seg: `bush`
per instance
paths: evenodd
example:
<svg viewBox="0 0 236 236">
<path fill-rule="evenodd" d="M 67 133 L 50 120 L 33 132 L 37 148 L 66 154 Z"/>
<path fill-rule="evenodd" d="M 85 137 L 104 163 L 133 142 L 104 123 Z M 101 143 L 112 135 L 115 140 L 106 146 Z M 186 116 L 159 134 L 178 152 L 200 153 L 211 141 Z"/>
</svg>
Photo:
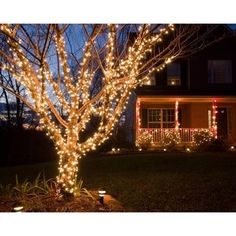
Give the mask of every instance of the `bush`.
<svg viewBox="0 0 236 236">
<path fill-rule="evenodd" d="M 193 141 L 193 142 L 198 148 L 203 147 L 209 143 L 213 140 L 213 134 L 210 130 L 206 129 L 202 129 L 194 131 L 192 135 Z"/>
<path fill-rule="evenodd" d="M 136 144 L 137 148 L 141 149 L 146 150 L 150 148 L 152 144 L 152 135 L 147 131 L 145 131 L 137 137 Z"/>
<path fill-rule="evenodd" d="M 173 149 L 181 140 L 179 132 L 176 130 L 172 130 L 173 129 L 169 130 L 164 130 L 162 138 L 161 145 L 164 148 Z"/>
<path fill-rule="evenodd" d="M 196 146 L 198 152 L 199 151 L 205 151 L 216 152 L 227 151 L 227 145 L 225 141 L 221 139 L 215 139 L 212 132 L 206 129 L 202 129 L 202 130 L 195 131 L 193 134 L 193 141 Z"/>
</svg>

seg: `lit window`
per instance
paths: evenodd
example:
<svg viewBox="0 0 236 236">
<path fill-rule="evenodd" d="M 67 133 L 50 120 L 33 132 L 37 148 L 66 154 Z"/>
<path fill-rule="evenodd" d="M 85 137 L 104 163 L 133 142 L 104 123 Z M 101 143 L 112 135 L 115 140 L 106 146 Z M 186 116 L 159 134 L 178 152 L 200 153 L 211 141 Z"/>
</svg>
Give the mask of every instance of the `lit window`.
<svg viewBox="0 0 236 236">
<path fill-rule="evenodd" d="M 148 127 L 151 128 L 161 128 L 161 109 L 148 109 Z"/>
<path fill-rule="evenodd" d="M 167 65 L 167 85 L 170 86 L 177 86 L 181 85 L 181 68 L 179 63 L 172 63 Z"/>
<path fill-rule="evenodd" d="M 212 84 L 217 84 L 232 83 L 232 64 L 231 60 L 209 60 L 208 63 L 208 82 Z"/>
<path fill-rule="evenodd" d="M 175 110 L 173 109 L 165 109 L 159 108 L 161 109 L 148 109 L 148 127 L 151 128 L 174 128 L 175 126 Z"/>
<path fill-rule="evenodd" d="M 170 86 L 177 86 L 181 85 L 181 81 L 180 78 L 176 77 L 175 79 L 174 75 L 172 78 L 168 78 L 167 81 L 167 85 Z"/>
</svg>

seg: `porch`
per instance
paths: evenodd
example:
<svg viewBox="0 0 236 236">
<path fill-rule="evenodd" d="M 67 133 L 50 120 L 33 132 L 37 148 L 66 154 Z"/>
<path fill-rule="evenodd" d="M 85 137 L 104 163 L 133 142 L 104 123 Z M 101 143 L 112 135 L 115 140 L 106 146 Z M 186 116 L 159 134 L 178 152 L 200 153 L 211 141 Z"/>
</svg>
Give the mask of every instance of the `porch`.
<svg viewBox="0 0 236 236">
<path fill-rule="evenodd" d="M 151 134 L 153 143 L 157 144 L 161 142 L 166 132 L 178 131 L 181 143 L 189 143 L 193 142 L 193 132 L 201 130 L 210 130 L 215 138 L 219 137 L 232 143 L 236 141 L 235 131 L 236 127 L 234 122 L 236 113 L 236 100 L 231 98 L 194 97 L 159 97 L 155 96 L 151 97 L 138 97 L 136 101 L 136 138 L 145 132 Z"/>
<path fill-rule="evenodd" d="M 152 143 L 155 144 L 159 144 L 163 140 L 165 132 L 172 132 L 177 130 L 174 128 L 140 128 L 138 134 L 139 135 L 141 135 L 146 132 L 152 135 Z M 180 128 L 179 127 L 178 132 L 180 136 L 180 141 L 182 144 L 187 143 L 192 143 L 193 141 L 193 132 L 199 131 L 203 129 L 204 128 Z"/>
</svg>

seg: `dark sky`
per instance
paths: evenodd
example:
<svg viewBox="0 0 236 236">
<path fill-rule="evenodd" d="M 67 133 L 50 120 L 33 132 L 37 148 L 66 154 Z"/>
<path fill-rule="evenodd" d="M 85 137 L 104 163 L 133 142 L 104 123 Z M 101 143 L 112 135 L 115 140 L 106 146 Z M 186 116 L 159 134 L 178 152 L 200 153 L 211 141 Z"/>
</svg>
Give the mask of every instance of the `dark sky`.
<svg viewBox="0 0 236 236">
<path fill-rule="evenodd" d="M 236 24 L 229 24 L 229 27 L 234 30 L 236 30 Z"/>
</svg>

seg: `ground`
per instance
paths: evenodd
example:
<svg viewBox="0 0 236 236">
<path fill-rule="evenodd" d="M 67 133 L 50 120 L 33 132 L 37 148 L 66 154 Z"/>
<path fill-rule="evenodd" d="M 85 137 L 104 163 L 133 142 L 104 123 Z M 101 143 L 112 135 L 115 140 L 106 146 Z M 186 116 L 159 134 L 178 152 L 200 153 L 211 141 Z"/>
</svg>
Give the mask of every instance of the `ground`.
<svg viewBox="0 0 236 236">
<path fill-rule="evenodd" d="M 24 207 L 19 211 L 26 212 L 109 212 L 116 211 L 123 212 L 124 210 L 121 204 L 116 200 L 109 195 L 104 196 L 103 204 L 100 203 L 97 193 L 91 191 L 91 194 L 95 197 L 92 200 L 91 197 L 84 195 L 79 197 L 75 197 L 73 200 L 67 201 L 62 198 L 56 198 L 53 196 L 48 195 L 40 196 L 41 195 L 34 196 L 30 196 L 22 198 L 10 197 L 0 197 L 0 212 L 15 212 L 18 210 L 17 207 Z"/>
<path fill-rule="evenodd" d="M 108 194 L 118 201 L 122 207 L 102 209 L 103 206 L 98 205 L 98 208 L 88 208 L 84 211 L 111 211 L 154 212 L 209 212 L 236 211 L 236 158 L 235 153 L 226 152 L 228 153 L 150 153 L 123 155 L 96 156 L 85 158 L 81 161 L 79 178 L 83 179 L 83 186 L 92 192 L 102 188 L 106 190 Z M 0 178 L 2 183 L 8 183 L 14 181 L 16 172 L 22 180 L 27 177 L 34 179 L 38 172 L 43 170 L 47 178 L 55 176 L 56 172 L 56 162 L 52 163 L 44 163 L 32 166 L 22 166 L 7 168 L 0 168 Z"/>
</svg>

